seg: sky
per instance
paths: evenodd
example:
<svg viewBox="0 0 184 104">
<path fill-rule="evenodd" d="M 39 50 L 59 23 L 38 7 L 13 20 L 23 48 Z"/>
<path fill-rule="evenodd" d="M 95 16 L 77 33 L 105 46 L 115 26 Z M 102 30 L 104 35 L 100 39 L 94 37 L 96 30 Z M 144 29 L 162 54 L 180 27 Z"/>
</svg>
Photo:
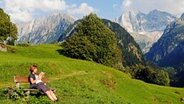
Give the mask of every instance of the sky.
<svg viewBox="0 0 184 104">
<path fill-rule="evenodd" d="M 54 13 L 66 13 L 70 15 L 76 19 L 82 18 L 84 16 L 89 14 L 90 13 L 96 13 L 100 18 L 104 18 L 108 19 L 113 20 L 118 17 L 124 12 L 131 10 L 142 11 L 140 12 L 147 13 L 152 10 L 156 9 L 174 14 L 174 15 L 178 15 L 182 13 L 184 13 L 184 0 L 0 0 L 0 8 L 4 8 L 5 12 L 9 14 L 13 22 L 18 23 L 27 22 L 37 18 L 53 14 Z"/>
<path fill-rule="evenodd" d="M 122 10 L 124 11 L 132 9 L 135 10 L 140 11 L 144 13 L 147 13 L 152 10 L 157 9 L 159 10 L 168 12 L 172 14 L 177 15 L 183 13 L 184 13 L 184 0 L 124 0 L 122 4 Z"/>
<path fill-rule="evenodd" d="M 0 0 L 0 8 L 3 8 L 7 14 L 8 13 L 11 17 L 12 21 L 17 22 L 25 22 L 35 19 L 33 18 L 38 18 L 43 16 L 47 16 L 47 15 L 60 12 L 62 13 L 66 13 L 72 16 L 76 19 L 82 18 L 84 16 L 89 14 L 90 13 L 95 13 L 102 18 L 105 18 L 110 19 L 119 16 L 121 13 L 121 8 L 122 0 L 109 0 L 107 3 L 107 0 L 97 0 L 99 1 L 93 0 Z"/>
</svg>

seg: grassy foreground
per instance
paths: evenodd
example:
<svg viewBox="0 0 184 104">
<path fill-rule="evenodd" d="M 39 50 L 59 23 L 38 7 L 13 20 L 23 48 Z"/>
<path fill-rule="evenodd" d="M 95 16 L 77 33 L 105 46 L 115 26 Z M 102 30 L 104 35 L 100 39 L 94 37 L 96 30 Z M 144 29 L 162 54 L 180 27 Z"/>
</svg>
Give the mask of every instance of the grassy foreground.
<svg viewBox="0 0 184 104">
<path fill-rule="evenodd" d="M 40 46 L 20 47 L 12 47 L 16 49 L 15 53 L 5 52 L 0 52 L 0 91 L 10 86 L 14 86 L 13 80 L 13 76 L 16 75 L 28 76 L 29 72 L 29 66 L 33 64 L 37 64 L 39 68 L 39 71 L 43 71 L 46 73 L 46 77 L 48 77 L 50 81 L 48 86 L 57 89 L 56 95 L 58 96 L 59 100 L 58 104 L 182 104 L 180 98 L 184 96 L 184 89 L 180 88 L 176 88 L 160 86 L 149 84 L 143 82 L 138 80 L 132 79 L 126 74 L 112 68 L 108 67 L 92 62 L 85 61 L 74 59 L 68 58 L 59 54 L 57 50 L 61 48 L 57 45 L 38 45 Z M 43 101 L 47 103 L 52 103 L 46 96 L 42 96 L 37 98 L 35 96 L 31 96 L 30 103 L 35 104 L 42 104 Z M 15 101 L 8 99 L 4 97 L 0 97 L 0 104 L 6 103 L 7 104 L 27 104 L 23 101 Z"/>
</svg>

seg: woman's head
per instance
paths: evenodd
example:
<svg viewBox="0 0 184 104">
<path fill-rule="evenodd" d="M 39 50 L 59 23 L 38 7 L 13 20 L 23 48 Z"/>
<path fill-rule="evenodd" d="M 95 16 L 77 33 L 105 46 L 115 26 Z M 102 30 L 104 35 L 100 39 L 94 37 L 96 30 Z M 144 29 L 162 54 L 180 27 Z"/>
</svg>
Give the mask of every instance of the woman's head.
<svg viewBox="0 0 184 104">
<path fill-rule="evenodd" d="M 32 73 L 36 73 L 37 71 L 37 66 L 36 65 L 32 65 L 30 68 L 30 72 Z"/>
</svg>

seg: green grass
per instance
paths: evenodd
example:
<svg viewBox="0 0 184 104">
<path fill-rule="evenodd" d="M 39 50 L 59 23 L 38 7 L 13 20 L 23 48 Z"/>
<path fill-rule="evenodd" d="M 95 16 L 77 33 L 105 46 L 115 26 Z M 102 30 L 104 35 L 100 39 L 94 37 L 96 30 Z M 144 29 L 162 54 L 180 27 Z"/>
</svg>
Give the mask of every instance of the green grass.
<svg viewBox="0 0 184 104">
<path fill-rule="evenodd" d="M 13 79 L 13 75 L 18 75 L 27 76 L 29 73 L 29 66 L 33 64 L 37 64 L 39 68 L 39 71 L 43 71 L 46 73 L 46 77 L 48 77 L 50 81 L 47 86 L 57 89 L 56 95 L 57 95 L 59 99 L 59 104 L 178 104 L 182 103 L 179 99 L 184 96 L 184 89 L 178 88 L 167 87 L 150 84 L 145 83 L 142 81 L 131 79 L 129 75 L 109 67 L 108 67 L 92 62 L 68 58 L 59 54 L 57 50 L 61 48 L 57 45 L 38 45 L 40 46 L 20 47 L 12 47 L 16 49 L 15 53 L 5 52 L 0 52 L 0 59 L 1 57 L 0 64 L 0 89 L 1 91 L 6 88 L 10 86 L 14 86 Z M 42 96 L 38 98 L 31 96 L 30 103 L 34 104 L 38 103 L 42 104 L 42 102 L 52 103 L 46 96 Z M 17 104 L 26 103 L 20 100 L 16 101 L 11 100 L 4 97 L 0 97 L 0 104 L 6 103 L 7 104 Z"/>
</svg>

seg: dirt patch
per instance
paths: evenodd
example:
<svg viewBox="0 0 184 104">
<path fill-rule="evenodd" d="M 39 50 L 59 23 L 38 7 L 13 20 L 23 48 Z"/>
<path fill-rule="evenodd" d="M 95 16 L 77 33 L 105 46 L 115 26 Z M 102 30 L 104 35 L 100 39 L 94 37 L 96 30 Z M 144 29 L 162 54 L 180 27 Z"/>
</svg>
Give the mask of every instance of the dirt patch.
<svg viewBox="0 0 184 104">
<path fill-rule="evenodd" d="M 116 86 L 116 81 L 112 74 L 110 73 L 105 73 L 106 77 L 106 79 L 102 80 L 101 79 L 101 83 L 108 87 L 110 89 L 114 90 Z"/>
<path fill-rule="evenodd" d="M 1 44 L 0 45 L 0 51 L 7 52 L 7 47 L 5 45 Z"/>
<path fill-rule="evenodd" d="M 60 76 L 62 77 L 52 78 L 52 80 L 57 80 L 64 79 L 72 77 L 80 76 L 85 75 L 88 73 L 84 71 L 76 71 L 69 74 L 63 75 Z"/>
</svg>

